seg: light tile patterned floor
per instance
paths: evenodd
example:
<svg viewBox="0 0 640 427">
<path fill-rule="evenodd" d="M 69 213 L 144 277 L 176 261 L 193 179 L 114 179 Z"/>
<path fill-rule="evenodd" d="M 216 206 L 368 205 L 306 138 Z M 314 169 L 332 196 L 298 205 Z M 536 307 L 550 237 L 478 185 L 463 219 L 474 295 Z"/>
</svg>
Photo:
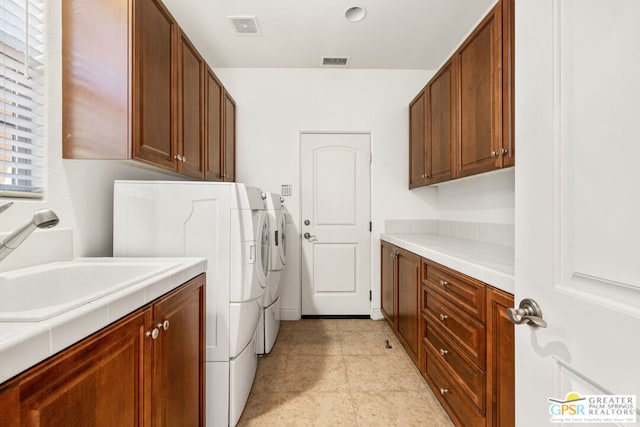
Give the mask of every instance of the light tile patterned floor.
<svg viewBox="0 0 640 427">
<path fill-rule="evenodd" d="M 359 320 L 323 320 L 282 321 L 280 334 L 272 353 L 260 358 L 255 381 L 239 426 L 387 426 L 410 427 L 452 426 L 451 422 L 385 321 Z M 393 349 L 385 349 L 385 339 L 389 339 Z"/>
</svg>

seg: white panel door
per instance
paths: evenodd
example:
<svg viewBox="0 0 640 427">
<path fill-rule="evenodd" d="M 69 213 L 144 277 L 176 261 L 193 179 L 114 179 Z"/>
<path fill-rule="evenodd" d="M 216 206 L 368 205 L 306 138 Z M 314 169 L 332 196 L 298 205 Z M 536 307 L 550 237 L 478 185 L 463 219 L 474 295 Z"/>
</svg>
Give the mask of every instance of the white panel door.
<svg viewBox="0 0 640 427">
<path fill-rule="evenodd" d="M 540 306 L 548 328 L 516 325 L 516 424 L 521 427 L 548 425 L 552 417 L 575 421 L 584 416 L 606 417 L 607 405 L 589 415 L 591 400 L 577 400 L 589 394 L 640 395 L 640 189 L 640 141 L 638 124 L 640 119 L 640 2 L 636 0 L 516 0 L 516 83 L 516 139 L 518 146 L 516 173 L 516 304 L 524 298 L 533 298 Z M 620 421 L 617 425 L 634 425 L 638 423 Z M 557 404 L 548 399 L 571 402 Z M 618 409 L 628 409 L 628 402 Z"/>
<path fill-rule="evenodd" d="M 301 135 L 301 174 L 302 292 L 302 315 L 361 315 L 370 314 L 369 292 L 370 288 L 370 138 L 369 134 L 320 134 L 306 133 Z"/>
</svg>

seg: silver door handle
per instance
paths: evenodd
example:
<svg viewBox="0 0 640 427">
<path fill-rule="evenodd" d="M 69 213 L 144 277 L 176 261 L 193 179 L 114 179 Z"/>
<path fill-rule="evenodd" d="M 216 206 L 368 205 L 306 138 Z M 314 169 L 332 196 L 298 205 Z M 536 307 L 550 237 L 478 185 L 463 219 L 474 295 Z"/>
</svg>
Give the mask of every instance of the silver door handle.
<svg viewBox="0 0 640 427">
<path fill-rule="evenodd" d="M 311 235 L 309 232 L 305 232 L 302 236 L 310 242 L 314 242 L 318 240 L 317 239 L 315 235 Z"/>
<path fill-rule="evenodd" d="M 547 328 L 547 322 L 542 319 L 542 313 L 540 308 L 536 301 L 532 299 L 526 298 L 519 303 L 519 308 L 507 308 L 506 312 L 510 320 L 517 325 L 524 323 L 543 328 Z"/>
</svg>

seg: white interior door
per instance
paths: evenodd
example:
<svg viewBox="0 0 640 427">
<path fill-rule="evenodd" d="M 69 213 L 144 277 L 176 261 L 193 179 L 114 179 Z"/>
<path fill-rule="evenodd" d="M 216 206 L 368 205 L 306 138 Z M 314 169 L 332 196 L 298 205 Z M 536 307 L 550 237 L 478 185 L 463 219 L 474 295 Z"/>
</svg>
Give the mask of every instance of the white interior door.
<svg viewBox="0 0 640 427">
<path fill-rule="evenodd" d="M 638 125 L 640 118 L 640 2 L 636 0 L 516 0 L 515 74 L 517 163 L 516 170 L 516 303 L 526 297 L 536 299 L 549 327 L 516 326 L 516 425 L 521 426 L 546 426 L 554 416 L 576 421 L 583 416 L 606 417 L 611 415 L 597 409 L 589 414 L 593 400 L 572 400 L 587 395 L 640 395 L 640 262 L 638 247 L 640 240 L 640 167 L 640 142 Z M 616 412 L 621 418 L 617 425 L 637 425 L 631 421 L 623 422 L 624 413 Z M 573 401 L 558 406 L 548 398 Z"/>
<path fill-rule="evenodd" d="M 369 291 L 370 287 L 370 138 L 369 134 L 326 134 L 306 133 L 301 135 L 301 164 L 302 302 L 302 315 L 370 315 Z"/>
</svg>

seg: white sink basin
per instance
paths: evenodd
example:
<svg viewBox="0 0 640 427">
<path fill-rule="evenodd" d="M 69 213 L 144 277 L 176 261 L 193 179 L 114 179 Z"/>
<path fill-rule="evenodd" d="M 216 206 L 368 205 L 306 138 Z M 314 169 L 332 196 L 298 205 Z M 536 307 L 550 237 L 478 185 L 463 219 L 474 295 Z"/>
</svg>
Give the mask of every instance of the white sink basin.
<svg viewBox="0 0 640 427">
<path fill-rule="evenodd" d="M 179 263 L 156 262 L 149 260 L 115 260 L 106 258 L 84 261 L 58 262 L 4 273 L 0 273 L 0 322 L 35 322 L 45 320 L 139 282 L 175 267 Z"/>
</svg>

